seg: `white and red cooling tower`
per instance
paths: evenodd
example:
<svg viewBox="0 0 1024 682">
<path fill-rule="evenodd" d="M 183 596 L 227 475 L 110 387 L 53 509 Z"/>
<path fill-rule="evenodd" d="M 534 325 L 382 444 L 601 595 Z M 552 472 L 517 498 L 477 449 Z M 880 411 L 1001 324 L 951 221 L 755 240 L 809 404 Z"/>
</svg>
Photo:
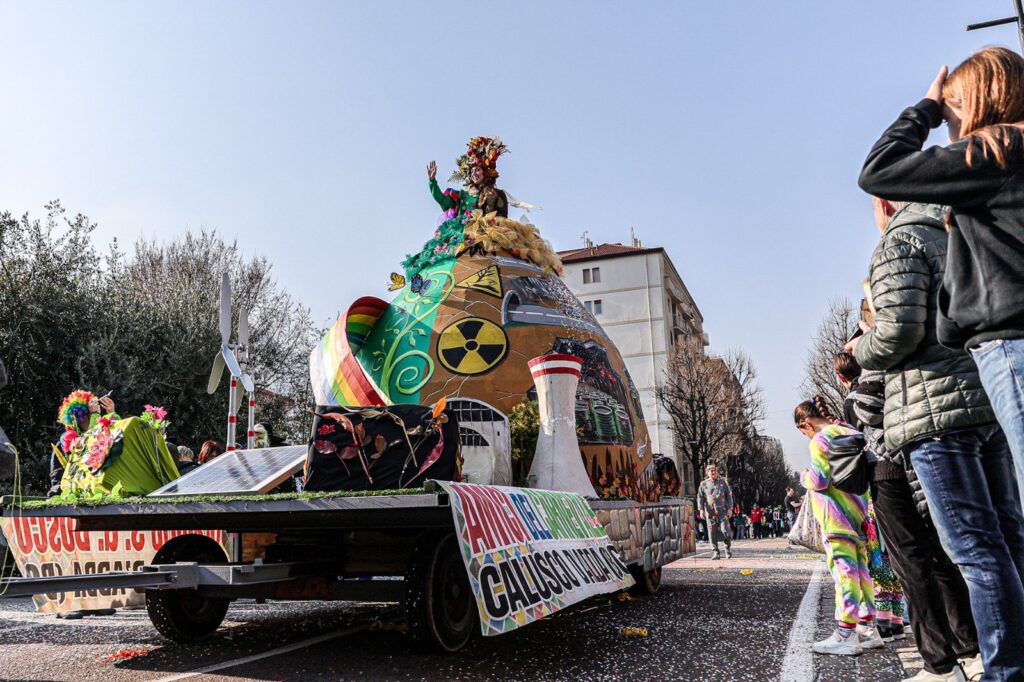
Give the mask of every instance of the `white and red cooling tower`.
<svg viewBox="0 0 1024 682">
<path fill-rule="evenodd" d="M 583 359 L 573 355 L 561 354 L 550 354 L 531 359 L 529 364 L 537 392 L 540 423 L 536 451 L 528 477 L 530 487 L 558 491 L 572 492 L 591 497 L 596 494 L 585 468 L 578 444 L 575 413 L 577 388 Z"/>
</svg>

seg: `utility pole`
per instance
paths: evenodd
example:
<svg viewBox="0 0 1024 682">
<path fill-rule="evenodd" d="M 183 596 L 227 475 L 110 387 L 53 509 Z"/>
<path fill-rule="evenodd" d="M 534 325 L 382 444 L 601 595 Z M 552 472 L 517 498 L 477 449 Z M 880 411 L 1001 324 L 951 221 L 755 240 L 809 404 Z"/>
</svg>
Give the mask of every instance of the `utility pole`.
<svg viewBox="0 0 1024 682">
<path fill-rule="evenodd" d="M 1018 37 L 1021 43 L 1022 53 L 1024 53 L 1024 3 L 1020 0 L 1014 0 L 1015 16 L 1008 17 L 1001 19 L 992 20 L 968 25 L 965 30 L 969 31 L 1015 23 L 1017 26 Z"/>
</svg>

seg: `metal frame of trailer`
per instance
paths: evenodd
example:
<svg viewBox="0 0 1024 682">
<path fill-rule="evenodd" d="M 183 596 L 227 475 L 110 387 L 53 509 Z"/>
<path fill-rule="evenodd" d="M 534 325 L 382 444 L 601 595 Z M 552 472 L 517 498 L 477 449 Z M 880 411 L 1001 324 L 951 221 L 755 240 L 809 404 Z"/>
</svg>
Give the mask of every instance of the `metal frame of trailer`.
<svg viewBox="0 0 1024 682">
<path fill-rule="evenodd" d="M 412 639 L 423 649 L 444 652 L 459 651 L 479 629 L 477 608 L 458 548 L 447 493 L 429 492 L 423 494 L 310 498 L 306 499 L 119 503 L 96 506 L 67 506 L 25 510 L 3 509 L 4 516 L 71 517 L 80 531 L 187 530 L 217 529 L 239 534 L 234 556 L 226 557 L 223 548 L 205 535 L 182 535 L 172 538 L 157 553 L 152 563 L 137 571 L 42 578 L 17 578 L 4 581 L 4 597 L 117 587 L 146 589 L 146 608 L 156 630 L 175 641 L 190 642 L 204 638 L 218 629 L 233 599 L 385 601 L 402 603 Z M 636 559 L 630 566 L 637 584 L 632 591 L 652 595 L 660 584 L 661 567 Z M 240 550 L 242 535 L 274 533 L 273 541 L 263 547 L 264 557 L 243 562 Z M 634 502 L 589 502 L 595 510 L 665 507 L 680 501 L 640 505 Z"/>
</svg>

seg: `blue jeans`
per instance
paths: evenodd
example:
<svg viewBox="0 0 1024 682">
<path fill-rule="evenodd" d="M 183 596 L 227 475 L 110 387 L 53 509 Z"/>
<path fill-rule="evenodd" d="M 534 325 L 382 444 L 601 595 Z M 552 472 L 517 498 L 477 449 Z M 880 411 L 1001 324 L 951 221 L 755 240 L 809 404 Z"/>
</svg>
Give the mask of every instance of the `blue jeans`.
<svg viewBox="0 0 1024 682">
<path fill-rule="evenodd" d="M 1007 441 L 999 427 L 993 425 L 949 433 L 912 444 L 906 451 L 922 485 L 940 541 L 948 556 L 958 567 L 966 580 L 987 680 L 1024 679 L 1024 523 L 1019 492 Z"/>
<path fill-rule="evenodd" d="M 980 378 L 994 410 L 997 419 L 1006 435 L 1012 453 L 1018 481 L 1024 481 L 1024 339 L 999 339 L 985 342 L 970 352 L 979 369 Z"/>
</svg>

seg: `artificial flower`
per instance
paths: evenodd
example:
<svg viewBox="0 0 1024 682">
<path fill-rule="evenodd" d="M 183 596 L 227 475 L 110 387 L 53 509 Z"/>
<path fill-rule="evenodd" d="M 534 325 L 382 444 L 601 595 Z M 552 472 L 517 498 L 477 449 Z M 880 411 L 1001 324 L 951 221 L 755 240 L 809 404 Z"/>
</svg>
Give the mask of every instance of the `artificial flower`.
<svg viewBox="0 0 1024 682">
<path fill-rule="evenodd" d="M 70 453 L 72 450 L 72 444 L 78 436 L 77 432 L 69 428 L 68 428 L 61 437 L 61 444 L 62 450 L 66 453 Z"/>
<path fill-rule="evenodd" d="M 101 468 L 107 457 L 113 444 L 114 440 L 113 436 L 108 428 L 102 428 L 93 438 L 88 454 L 85 459 L 85 464 L 95 473 Z"/>
</svg>

